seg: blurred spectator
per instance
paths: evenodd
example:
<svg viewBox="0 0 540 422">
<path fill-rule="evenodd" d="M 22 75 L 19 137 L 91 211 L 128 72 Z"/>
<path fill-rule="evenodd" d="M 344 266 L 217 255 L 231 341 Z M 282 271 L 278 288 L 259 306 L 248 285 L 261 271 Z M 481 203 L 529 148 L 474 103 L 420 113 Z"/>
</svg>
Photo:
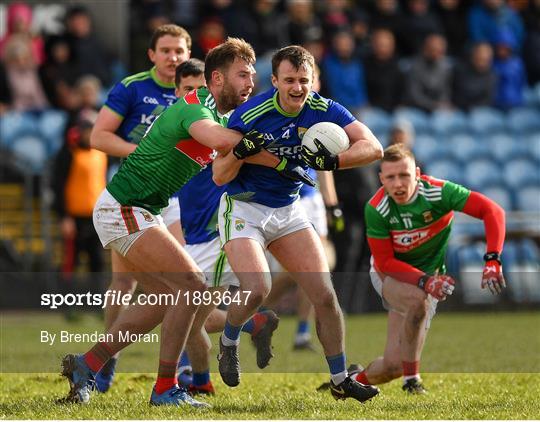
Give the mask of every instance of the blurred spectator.
<svg viewBox="0 0 540 422">
<path fill-rule="evenodd" d="M 404 85 L 403 75 L 398 65 L 397 59 L 395 55 L 395 39 L 393 33 L 386 29 L 378 29 L 373 32 L 371 39 L 372 51 L 365 61 L 366 82 L 368 98 L 370 105 L 381 108 L 387 111 L 391 111 L 398 106 L 401 102 Z"/>
<path fill-rule="evenodd" d="M 92 75 L 87 75 L 82 77 L 77 81 L 76 88 L 76 93 L 78 104 L 80 109 L 91 109 L 98 111 L 101 105 L 100 100 L 100 94 L 102 86 L 98 78 Z"/>
<path fill-rule="evenodd" d="M 447 108 L 451 106 L 451 90 L 452 68 L 450 63 L 446 56 L 446 42 L 443 36 L 436 34 L 431 34 L 425 39 L 423 47 L 422 54 L 415 58 L 412 63 L 411 68 L 407 77 L 408 101 L 411 106 L 417 107 L 427 111 L 432 111 L 436 109 Z"/>
<path fill-rule="evenodd" d="M 523 14 L 526 30 L 526 36 L 523 51 L 523 57 L 527 72 L 529 84 L 534 85 L 540 81 L 540 0 L 531 0 L 528 7 Z"/>
<path fill-rule="evenodd" d="M 102 251 L 102 247 L 92 222 L 92 214 L 94 205 L 99 195 L 106 185 L 107 158 L 105 153 L 90 148 L 89 137 L 98 112 L 91 108 L 83 108 L 78 112 L 77 117 L 73 125 L 69 127 L 66 133 L 66 142 L 56 158 L 54 165 L 53 184 L 53 189 L 55 193 L 54 208 L 60 220 L 60 227 L 64 242 L 64 251 L 62 269 L 65 275 L 70 274 L 74 271 L 80 252 L 84 251 L 88 254 L 89 262 L 89 268 L 92 273 L 101 273 L 104 269 Z"/>
<path fill-rule="evenodd" d="M 248 3 L 247 7 L 238 10 L 235 19 L 228 27 L 230 36 L 240 37 L 250 42 L 258 56 L 272 51 L 289 44 L 287 25 L 287 17 L 276 9 L 277 0 L 255 0 Z"/>
<path fill-rule="evenodd" d="M 495 105 L 503 110 L 522 105 L 524 101 L 524 92 L 527 82 L 524 64 L 521 58 L 514 53 L 517 43 L 511 31 L 506 30 L 502 30 L 496 35 L 495 42 L 495 58 L 493 67 L 497 77 L 497 86 L 495 100 Z"/>
<path fill-rule="evenodd" d="M 468 18 L 469 36 L 471 42 L 488 42 L 493 43 L 498 34 L 502 29 L 512 33 L 516 42 L 515 51 L 520 52 L 523 44 L 524 36 L 524 30 L 523 23 L 519 15 L 502 0 L 482 0 L 470 10 Z"/>
<path fill-rule="evenodd" d="M 352 28 L 352 21 L 347 10 L 349 5 L 347 0 L 326 0 L 324 3 L 324 8 L 322 16 L 323 26 L 324 32 L 327 37 L 331 37 L 335 32 L 347 27 L 348 28 Z"/>
<path fill-rule="evenodd" d="M 17 36 L 17 38 L 26 39 L 30 44 L 32 57 L 34 62 L 39 65 L 43 63 L 45 56 L 44 46 L 42 38 L 32 33 L 31 29 L 32 19 L 32 8 L 23 2 L 14 2 L 9 5 L 7 9 L 7 32 L 4 37 L 0 40 L 0 58 L 4 57 L 5 46 L 13 36 Z"/>
<path fill-rule="evenodd" d="M 468 38 L 467 29 L 467 10 L 465 2 L 461 0 L 438 0 L 435 9 L 443 31 L 448 44 L 448 54 L 454 57 L 462 57 L 464 52 L 464 46 L 466 45 Z"/>
<path fill-rule="evenodd" d="M 323 36 L 323 31 L 321 23 L 315 14 L 313 8 L 313 0 L 287 0 L 288 28 L 288 35 L 291 44 L 300 45 L 304 45 L 308 40 L 321 39 Z"/>
<path fill-rule="evenodd" d="M 440 24 L 436 16 L 429 11 L 429 0 L 407 0 L 407 9 L 401 22 L 397 36 L 398 44 L 401 55 L 408 56 L 412 56 L 419 53 L 426 38 L 429 34 L 440 31 Z"/>
<path fill-rule="evenodd" d="M 354 10 L 350 13 L 351 19 L 351 30 L 355 40 L 355 52 L 356 56 L 360 58 L 364 58 L 368 53 L 370 48 L 369 37 L 370 28 L 368 15 L 361 9 L 356 9 L 358 10 Z"/>
<path fill-rule="evenodd" d="M 360 60 L 354 55 L 355 47 L 355 41 L 351 33 L 346 30 L 342 30 L 333 35 L 332 42 L 332 51 L 323 62 L 322 69 L 326 87 L 331 98 L 340 103 L 354 114 L 367 103 L 367 95 L 366 91 L 363 66 Z"/>
<path fill-rule="evenodd" d="M 198 9 L 197 0 L 169 0 L 169 2 L 172 6 L 171 16 L 174 23 L 183 27 L 187 30 L 190 31 L 195 29 L 198 23 Z"/>
<path fill-rule="evenodd" d="M 4 55 L 5 61 L 6 77 L 11 97 L 11 107 L 19 111 L 39 111 L 49 106 L 38 72 L 37 65 L 34 60 L 31 43 L 26 36 L 13 35 L 5 45 Z"/>
<path fill-rule="evenodd" d="M 84 6 L 74 6 L 66 13 L 66 32 L 64 36 L 70 47 L 72 54 L 72 61 L 78 70 L 78 76 L 85 74 L 92 74 L 98 77 L 105 86 L 110 82 L 110 63 L 104 49 L 93 33 L 92 22 L 89 11 Z"/>
<path fill-rule="evenodd" d="M 489 106 L 493 104 L 496 85 L 496 76 L 492 69 L 493 59 L 493 51 L 489 43 L 478 43 L 473 46 L 468 59 L 461 62 L 456 66 L 454 75 L 453 102 L 456 106 L 464 110 L 480 106 Z"/>
<path fill-rule="evenodd" d="M 395 34 L 398 32 L 402 17 L 402 14 L 397 0 L 375 0 L 373 7 L 370 14 L 370 26 L 372 30 L 379 28 L 386 28 Z"/>
<path fill-rule="evenodd" d="M 48 40 L 46 45 L 47 57 L 46 62 L 40 67 L 39 72 L 40 76 L 45 92 L 50 103 L 54 107 L 69 110 L 75 109 L 77 105 L 75 99 L 73 88 L 80 72 L 78 68 L 72 63 L 70 46 L 64 38 L 59 37 L 55 37 Z"/>
<path fill-rule="evenodd" d="M 390 130 L 389 139 L 389 145 L 398 144 L 404 144 L 408 149 L 412 150 L 414 145 L 414 141 L 415 133 L 414 127 L 410 121 L 405 119 L 399 119 L 395 121 Z"/>
<path fill-rule="evenodd" d="M 204 59 L 209 50 L 224 42 L 226 38 L 226 34 L 224 25 L 219 17 L 210 17 L 203 20 L 199 26 L 197 36 L 193 45 L 192 52 L 192 56 L 197 58 Z"/>
</svg>

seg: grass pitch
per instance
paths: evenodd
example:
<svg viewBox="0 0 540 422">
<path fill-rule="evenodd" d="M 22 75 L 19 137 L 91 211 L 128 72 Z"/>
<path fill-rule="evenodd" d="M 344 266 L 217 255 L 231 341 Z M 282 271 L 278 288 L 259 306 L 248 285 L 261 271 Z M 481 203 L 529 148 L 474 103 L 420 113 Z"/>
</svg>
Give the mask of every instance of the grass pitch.
<svg viewBox="0 0 540 422">
<path fill-rule="evenodd" d="M 540 419 L 540 313 L 525 313 L 439 314 L 433 321 L 422 361 L 422 374 L 430 394 L 423 396 L 410 396 L 401 391 L 401 380 L 381 386 L 381 394 L 370 402 L 362 405 L 352 400 L 336 402 L 328 392 L 318 393 L 314 389 L 327 379 L 325 362 L 322 353 L 291 352 L 295 323 L 293 318 L 283 318 L 274 338 L 276 356 L 264 371 L 256 370 L 254 352 L 245 336 L 241 347 L 242 381 L 238 388 L 229 388 L 222 383 L 218 373 L 211 374 L 218 395 L 206 400 L 214 406 L 209 411 L 184 408 L 155 408 L 148 405 L 157 359 L 157 344 L 136 344 L 127 349 L 122 356 L 116 381 L 110 392 L 103 395 L 95 394 L 88 406 L 54 404 L 56 399 L 62 397 L 68 390 L 67 382 L 58 375 L 61 356 L 66 352 L 83 352 L 89 347 L 85 344 L 46 345 L 39 342 L 39 331 L 64 329 L 75 332 L 87 332 L 101 329 L 101 321 L 93 315 L 86 315 L 76 323 L 66 324 L 61 315 L 49 313 L 33 314 L 5 314 L 0 315 L 0 367 L 0 419 L 360 419 Z M 381 314 L 347 317 L 347 360 L 365 364 L 382 352 L 385 339 L 385 316 Z M 212 358 L 212 371 L 216 371 L 216 361 Z M 217 336 L 212 336 L 213 344 L 217 345 Z"/>
</svg>

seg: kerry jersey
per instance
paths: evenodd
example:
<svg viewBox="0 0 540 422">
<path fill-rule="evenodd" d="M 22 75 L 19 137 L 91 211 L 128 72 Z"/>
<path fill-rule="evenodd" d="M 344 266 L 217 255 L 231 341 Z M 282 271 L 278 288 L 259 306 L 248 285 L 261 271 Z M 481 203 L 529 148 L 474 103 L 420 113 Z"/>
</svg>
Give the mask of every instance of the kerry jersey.
<svg viewBox="0 0 540 422">
<path fill-rule="evenodd" d="M 443 275 L 446 270 L 444 261 L 454 215 L 453 210 L 462 211 L 471 191 L 454 183 L 422 175 L 419 182 L 416 196 L 409 204 L 399 205 L 385 192 L 384 188 L 380 188 L 365 206 L 365 215 L 368 237 L 378 239 L 391 239 L 395 257 L 429 274 L 433 274 L 438 270 Z"/>
<path fill-rule="evenodd" d="M 220 198 L 222 194 L 226 191 L 227 185 L 221 186 L 217 186 L 212 179 L 212 166 L 210 164 L 195 176 L 179 191 L 177 195 L 179 199 L 182 226 L 186 243 L 190 245 L 208 242 L 219 236 L 218 229 L 218 214 Z"/>
<path fill-rule="evenodd" d="M 276 89 L 272 89 L 249 100 L 237 108 L 229 121 L 228 127 L 246 133 L 254 129 L 264 135 L 264 148 L 279 157 L 285 157 L 291 162 L 307 169 L 307 165 L 301 160 L 301 139 L 306 130 L 315 123 L 326 121 L 332 122 L 344 127 L 356 120 L 351 113 L 339 104 L 316 93 L 311 92 L 302 110 L 296 114 L 287 113 L 278 105 L 278 93 Z M 302 182 L 290 180 L 278 175 L 275 170 L 267 167 L 244 163 L 236 178 L 228 184 L 227 193 L 236 200 L 255 202 L 267 206 L 275 208 L 282 207 L 290 204 L 297 199 Z"/>
<path fill-rule="evenodd" d="M 135 74 L 127 77 L 113 87 L 109 94 L 104 106 L 108 108 L 123 119 L 116 133 L 123 139 L 132 143 L 138 144 L 144 135 L 147 129 L 161 112 L 176 101 L 174 84 L 164 84 L 157 79 L 154 67 L 151 70 Z"/>
<path fill-rule="evenodd" d="M 227 124 L 227 117 L 218 114 L 214 98 L 205 87 L 190 93 L 165 110 L 152 124 L 134 152 L 127 157 L 107 187 L 113 197 L 124 206 L 136 206 L 144 208 L 156 215 L 168 204 L 168 199 L 213 159 L 213 150 L 199 143 L 190 136 L 188 130 L 192 123 L 204 119 L 211 119 L 224 126 Z"/>
</svg>

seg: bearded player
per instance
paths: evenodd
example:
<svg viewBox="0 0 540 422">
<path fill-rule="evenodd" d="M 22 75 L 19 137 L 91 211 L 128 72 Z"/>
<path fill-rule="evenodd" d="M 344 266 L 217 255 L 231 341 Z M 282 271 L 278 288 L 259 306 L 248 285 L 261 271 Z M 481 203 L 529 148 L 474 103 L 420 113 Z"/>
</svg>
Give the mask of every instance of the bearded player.
<svg viewBox="0 0 540 422">
<path fill-rule="evenodd" d="M 385 149 L 379 176 L 382 186 L 365 206 L 365 216 L 368 240 L 372 253 L 371 281 L 388 311 L 387 343 L 383 355 L 369 364 L 366 369 L 359 368 L 355 379 L 364 384 L 381 384 L 403 376 L 403 391 L 415 394 L 422 394 L 426 392 L 420 376 L 420 358 L 430 321 L 434 314 L 437 301 L 442 301 L 453 292 L 455 282 L 446 272 L 444 261 L 455 210 L 483 220 L 486 232 L 487 250 L 484 256 L 485 264 L 481 281 L 482 290 L 488 288 L 492 294 L 499 294 L 505 285 L 500 257 L 505 236 L 505 214 L 503 209 L 489 198 L 456 184 L 421 174 L 412 152 L 402 145 L 393 145 Z"/>
</svg>

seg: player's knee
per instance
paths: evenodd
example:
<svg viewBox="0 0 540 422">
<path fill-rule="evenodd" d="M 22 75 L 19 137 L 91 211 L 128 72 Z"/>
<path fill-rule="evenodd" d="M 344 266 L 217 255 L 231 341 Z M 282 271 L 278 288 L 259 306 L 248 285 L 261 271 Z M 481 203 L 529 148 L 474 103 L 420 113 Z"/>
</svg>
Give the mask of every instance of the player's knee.
<svg viewBox="0 0 540 422">
<path fill-rule="evenodd" d="M 328 291 L 319 295 L 313 300 L 313 304 L 316 311 L 321 310 L 332 310 L 338 307 L 336 295 L 332 292 Z"/>
<path fill-rule="evenodd" d="M 419 326 L 425 319 L 428 313 L 428 300 L 423 298 L 419 298 L 412 302 L 409 308 L 409 312 L 412 322 L 415 326 Z"/>
<path fill-rule="evenodd" d="M 190 272 L 184 274 L 184 278 L 183 282 L 185 283 L 184 290 L 186 288 L 192 292 L 199 292 L 201 293 L 207 290 L 207 286 L 205 280 L 204 274 L 199 272 Z"/>
</svg>

